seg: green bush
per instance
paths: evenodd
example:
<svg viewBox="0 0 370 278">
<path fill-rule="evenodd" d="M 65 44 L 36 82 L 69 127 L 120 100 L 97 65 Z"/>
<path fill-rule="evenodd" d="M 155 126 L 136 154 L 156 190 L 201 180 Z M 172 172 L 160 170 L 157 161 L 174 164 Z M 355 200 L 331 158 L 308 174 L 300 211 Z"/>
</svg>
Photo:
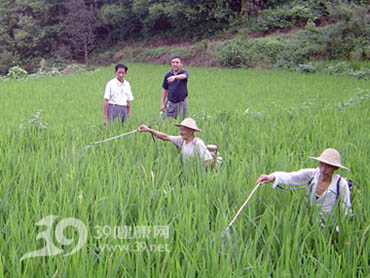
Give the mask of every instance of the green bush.
<svg viewBox="0 0 370 278">
<path fill-rule="evenodd" d="M 252 63 L 255 64 L 261 65 L 265 67 L 273 67 L 277 62 L 279 58 L 280 53 L 283 52 L 286 46 L 284 41 L 269 37 L 257 39 L 253 41 L 249 41 L 249 46 Z"/>
<path fill-rule="evenodd" d="M 163 47 L 149 48 L 141 49 L 141 54 L 140 52 L 139 57 L 142 57 L 143 61 L 145 61 L 145 59 L 153 59 L 159 58 L 169 51 L 169 47 L 167 46 L 165 46 Z"/>
<path fill-rule="evenodd" d="M 370 32 L 370 16 L 358 17 L 353 16 L 350 21 L 346 22 L 341 21 L 337 23 L 323 27 L 316 27 L 313 20 L 308 21 L 305 29 L 296 32 L 292 34 L 253 39 L 245 38 L 244 33 L 235 39 L 227 41 L 221 44 L 215 53 L 216 60 L 220 65 L 234 67 L 249 67 L 253 65 L 258 65 L 268 68 L 280 68 L 296 70 L 301 70 L 298 65 L 304 65 L 312 61 L 327 59 L 330 60 L 369 60 L 370 54 L 370 49 L 368 35 Z M 367 70 L 359 72 L 350 70 L 337 69 L 340 72 L 345 72 L 345 76 L 353 76 L 365 79 L 368 74 Z M 326 73 L 335 74 L 335 70 L 328 69 Z"/>
<path fill-rule="evenodd" d="M 9 51 L 5 49 L 4 50 L 0 50 L 0 75 L 3 75 L 7 73 L 9 68 L 14 65 L 18 63 L 19 61 L 17 56 L 13 56 L 15 55 Z"/>
<path fill-rule="evenodd" d="M 318 72 L 320 72 L 331 75 L 340 76 L 355 77 L 359 79 L 363 79 L 370 80 L 370 63 L 368 63 L 357 61 L 353 62 L 339 61 L 340 62 L 334 61 L 322 61 L 318 62 L 315 62 L 314 65 Z"/>
<path fill-rule="evenodd" d="M 238 38 L 228 41 L 227 41 L 217 48 L 214 54 L 216 62 L 222 66 L 235 67 L 247 67 L 251 66 L 251 59 L 248 47 L 249 45 L 247 41 Z"/>
<path fill-rule="evenodd" d="M 171 57 L 176 56 L 180 56 L 184 59 L 186 59 L 192 56 L 193 54 L 193 49 L 185 47 L 177 47 L 179 48 L 175 48 L 171 49 L 170 53 Z"/>
<path fill-rule="evenodd" d="M 11 67 L 8 71 L 7 77 L 11 79 L 22 79 L 26 77 L 27 77 L 28 73 L 26 70 L 19 66 L 13 66 L 15 67 Z"/>
<path fill-rule="evenodd" d="M 298 25 L 304 25 L 309 20 L 314 20 L 320 16 L 320 12 L 316 9 L 313 8 L 312 1 L 302 1 L 301 3 L 291 2 L 281 6 L 272 9 L 268 9 L 262 10 L 259 14 L 255 23 L 251 27 L 251 31 L 271 31 L 279 29 L 284 29 L 292 27 Z"/>
<path fill-rule="evenodd" d="M 298 67 L 298 72 L 301 72 L 312 73 L 316 72 L 316 67 L 311 64 L 299 64 Z"/>
<path fill-rule="evenodd" d="M 92 59 L 89 60 L 93 63 L 95 63 L 104 66 L 108 66 L 114 63 L 114 53 L 110 51 L 109 51 L 102 53 L 98 55 Z M 93 60 L 94 59 L 96 60 Z"/>
</svg>

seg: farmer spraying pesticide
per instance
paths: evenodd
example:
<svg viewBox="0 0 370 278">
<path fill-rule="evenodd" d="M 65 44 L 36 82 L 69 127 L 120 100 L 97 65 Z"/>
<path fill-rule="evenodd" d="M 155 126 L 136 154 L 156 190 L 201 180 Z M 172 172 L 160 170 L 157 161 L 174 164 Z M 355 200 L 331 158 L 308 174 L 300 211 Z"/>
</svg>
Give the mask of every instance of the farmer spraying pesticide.
<svg viewBox="0 0 370 278">
<path fill-rule="evenodd" d="M 195 121 L 191 118 L 186 118 L 179 124 L 173 124 L 179 128 L 180 136 L 170 136 L 166 134 L 156 130 L 150 128 L 145 125 L 138 126 L 138 132 L 148 132 L 160 139 L 165 141 L 169 141 L 173 143 L 176 147 L 181 148 L 181 153 L 185 159 L 192 157 L 198 154 L 200 159 L 205 162 L 206 167 L 214 162 L 214 158 L 207 148 L 204 142 L 199 138 L 195 137 L 195 132 L 202 132 L 197 126 Z"/>
<path fill-rule="evenodd" d="M 334 173 L 339 168 L 350 170 L 341 164 L 340 154 L 337 150 L 329 148 L 323 151 L 319 157 L 308 157 L 310 158 L 319 161 L 318 168 L 312 169 L 303 169 L 293 172 L 275 172 L 268 175 L 262 174 L 257 180 L 258 183 L 266 183 L 273 182 L 273 188 L 281 187 L 281 185 L 288 185 L 290 186 L 306 184 L 307 196 L 310 206 L 318 205 L 322 219 L 321 225 L 324 227 L 324 223 L 325 215 L 332 215 L 335 207 L 338 202 L 341 204 L 345 215 L 351 214 L 351 207 L 350 188 L 347 180 L 339 175 Z"/>
</svg>

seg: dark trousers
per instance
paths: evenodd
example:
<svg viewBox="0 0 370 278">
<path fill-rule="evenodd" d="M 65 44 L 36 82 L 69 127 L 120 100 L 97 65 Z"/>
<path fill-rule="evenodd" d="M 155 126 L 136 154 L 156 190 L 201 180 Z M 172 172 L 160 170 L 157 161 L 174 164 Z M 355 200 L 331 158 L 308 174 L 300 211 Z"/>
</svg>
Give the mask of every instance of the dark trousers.
<svg viewBox="0 0 370 278">
<path fill-rule="evenodd" d="M 127 106 L 118 105 L 114 104 L 109 104 L 108 107 L 108 118 L 111 122 L 112 121 L 118 118 L 122 120 L 120 121 L 123 123 L 127 120 L 128 116 L 128 113 Z"/>
<path fill-rule="evenodd" d="M 187 113 L 187 103 L 186 98 L 185 100 L 177 103 L 174 103 L 170 101 L 167 101 L 166 105 L 167 117 L 171 117 L 175 119 L 177 119 L 178 115 L 181 114 L 183 119 L 186 117 Z"/>
</svg>

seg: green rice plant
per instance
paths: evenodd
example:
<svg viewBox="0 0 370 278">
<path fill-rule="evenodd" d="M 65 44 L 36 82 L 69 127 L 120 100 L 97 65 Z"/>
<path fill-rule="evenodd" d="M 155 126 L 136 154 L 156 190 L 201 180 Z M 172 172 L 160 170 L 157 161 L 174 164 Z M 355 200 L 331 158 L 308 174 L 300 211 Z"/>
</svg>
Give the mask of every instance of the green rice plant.
<svg viewBox="0 0 370 278">
<path fill-rule="evenodd" d="M 107 67 L 97 71 L 38 79 L 1 82 L 0 153 L 0 277 L 7 277 L 233 277 L 369 277 L 370 230 L 368 177 L 369 151 L 369 81 L 321 74 L 302 74 L 291 72 L 189 67 L 189 114 L 205 132 L 197 135 L 209 144 L 218 144 L 225 163 L 218 172 L 207 171 L 195 161 L 186 162 L 171 144 L 153 140 L 148 134 L 137 133 L 83 150 L 87 144 L 133 130 L 144 123 L 172 135 L 178 135 L 178 130 L 170 120 L 161 120 L 159 113 L 162 78 L 170 67 L 148 64 L 129 64 L 128 78 L 133 90 L 132 115 L 123 128 L 118 122 L 103 126 L 103 92 L 107 81 L 113 77 L 113 67 Z M 222 239 L 222 232 L 252 189 L 259 174 L 280 170 L 289 171 L 318 165 L 307 155 L 317 155 L 327 147 L 338 148 L 344 163 L 352 172 L 338 171 L 342 175 L 360 183 L 353 201 L 354 217 L 350 220 L 337 217 L 340 232 L 337 236 L 331 227 L 321 229 L 315 218 L 316 212 L 306 205 L 304 191 L 289 192 L 271 189 L 271 185 L 265 185 L 258 189 L 233 226 L 233 239 L 225 244 Z M 47 227 L 34 225 L 48 215 L 58 216 L 51 228 L 51 240 L 62 253 L 52 256 L 36 257 L 20 260 L 24 254 L 45 247 L 45 240 L 36 238 Z M 63 235 L 73 241 L 69 244 L 61 244 L 56 235 L 57 226 L 69 216 L 78 219 L 87 227 L 87 241 L 75 254 L 64 256 L 76 246 L 80 234 L 72 227 L 65 227 Z M 168 238 L 136 238 L 123 236 L 122 227 L 149 227 L 168 226 Z M 39 109 L 43 110 L 35 119 L 47 128 L 28 123 Z"/>
</svg>

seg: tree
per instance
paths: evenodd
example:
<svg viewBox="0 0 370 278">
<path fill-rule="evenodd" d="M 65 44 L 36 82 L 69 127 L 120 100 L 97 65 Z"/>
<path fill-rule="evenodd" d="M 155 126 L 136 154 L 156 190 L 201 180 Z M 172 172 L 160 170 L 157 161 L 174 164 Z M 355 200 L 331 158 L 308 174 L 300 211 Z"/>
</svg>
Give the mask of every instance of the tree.
<svg viewBox="0 0 370 278">
<path fill-rule="evenodd" d="M 0 0 L 0 74 L 6 73 L 7 69 L 13 66 L 20 65 L 28 71 L 32 71 L 38 64 L 42 57 L 52 52 L 56 44 L 56 36 L 59 32 L 59 26 L 56 17 L 58 10 L 58 6 L 51 3 L 47 0 Z"/>
<path fill-rule="evenodd" d="M 142 27 L 142 23 L 144 19 L 147 15 L 147 5 L 144 0 L 141 6 L 136 5 L 137 2 L 132 0 L 122 0 L 112 3 L 104 4 L 100 10 L 100 15 L 104 24 L 108 28 L 109 34 L 105 39 L 113 43 L 123 39 L 139 37 L 141 35 Z"/>
<path fill-rule="evenodd" d="M 74 0 L 70 2 L 67 2 L 64 6 L 66 10 L 64 15 L 61 18 L 61 22 L 63 26 L 63 31 L 60 38 L 65 47 L 69 48 L 73 58 L 79 58 L 83 57 L 85 64 L 88 64 L 88 55 L 93 50 L 96 45 L 96 30 L 102 25 L 97 16 L 93 5 L 87 6 L 83 0 Z"/>
</svg>

